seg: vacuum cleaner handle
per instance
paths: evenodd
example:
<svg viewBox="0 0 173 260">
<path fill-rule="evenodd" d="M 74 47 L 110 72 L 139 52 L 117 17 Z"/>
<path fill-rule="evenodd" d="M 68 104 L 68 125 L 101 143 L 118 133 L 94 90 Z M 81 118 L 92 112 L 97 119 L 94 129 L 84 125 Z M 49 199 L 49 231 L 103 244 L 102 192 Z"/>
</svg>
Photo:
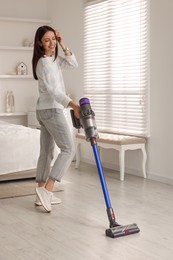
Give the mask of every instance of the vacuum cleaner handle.
<svg viewBox="0 0 173 260">
<path fill-rule="evenodd" d="M 74 110 L 71 109 L 70 112 L 73 125 L 73 127 L 77 128 L 75 129 L 80 129 L 82 126 L 79 119 L 75 117 Z"/>
<path fill-rule="evenodd" d="M 97 126 L 96 125 L 95 118 L 95 114 L 93 110 L 91 109 L 90 102 L 88 98 L 83 98 L 79 100 L 79 102 L 81 111 L 80 112 L 80 119 L 77 119 L 74 114 L 74 110 L 70 110 L 73 126 L 77 129 L 83 128 L 86 138 L 87 141 L 91 141 L 92 138 L 98 138 Z"/>
</svg>

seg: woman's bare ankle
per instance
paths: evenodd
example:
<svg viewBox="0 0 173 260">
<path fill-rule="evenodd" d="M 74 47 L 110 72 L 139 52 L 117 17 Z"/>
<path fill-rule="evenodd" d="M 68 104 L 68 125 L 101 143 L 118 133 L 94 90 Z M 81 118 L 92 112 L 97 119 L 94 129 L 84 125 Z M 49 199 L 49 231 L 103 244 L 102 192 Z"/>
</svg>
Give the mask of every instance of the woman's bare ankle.
<svg viewBox="0 0 173 260">
<path fill-rule="evenodd" d="M 47 184 L 46 182 L 45 188 L 50 192 L 54 191 L 53 190 L 55 181 L 51 179 L 48 179 Z"/>
</svg>

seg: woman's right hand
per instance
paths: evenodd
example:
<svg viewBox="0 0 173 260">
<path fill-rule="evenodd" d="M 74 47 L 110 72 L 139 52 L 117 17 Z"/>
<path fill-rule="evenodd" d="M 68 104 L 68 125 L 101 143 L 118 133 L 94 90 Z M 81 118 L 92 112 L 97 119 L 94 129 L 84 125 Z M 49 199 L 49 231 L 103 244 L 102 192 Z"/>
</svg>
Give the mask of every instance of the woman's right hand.
<svg viewBox="0 0 173 260">
<path fill-rule="evenodd" d="M 69 104 L 70 107 L 73 108 L 75 117 L 79 119 L 80 117 L 80 106 L 74 102 L 72 101 L 70 101 Z"/>
<path fill-rule="evenodd" d="M 79 119 L 80 117 L 80 106 L 77 105 L 74 109 L 74 111 L 75 117 Z"/>
</svg>

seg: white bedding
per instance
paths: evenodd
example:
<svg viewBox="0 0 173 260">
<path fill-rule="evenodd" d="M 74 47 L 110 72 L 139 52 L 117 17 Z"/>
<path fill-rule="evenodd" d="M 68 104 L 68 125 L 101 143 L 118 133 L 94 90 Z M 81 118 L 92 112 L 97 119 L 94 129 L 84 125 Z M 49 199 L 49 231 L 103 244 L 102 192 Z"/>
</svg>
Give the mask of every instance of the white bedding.
<svg viewBox="0 0 173 260">
<path fill-rule="evenodd" d="M 39 154 L 40 146 L 40 130 L 27 127 L 19 125 L 11 124 L 0 120 L 0 175 L 15 172 L 28 170 L 35 169 L 36 167 Z"/>
</svg>

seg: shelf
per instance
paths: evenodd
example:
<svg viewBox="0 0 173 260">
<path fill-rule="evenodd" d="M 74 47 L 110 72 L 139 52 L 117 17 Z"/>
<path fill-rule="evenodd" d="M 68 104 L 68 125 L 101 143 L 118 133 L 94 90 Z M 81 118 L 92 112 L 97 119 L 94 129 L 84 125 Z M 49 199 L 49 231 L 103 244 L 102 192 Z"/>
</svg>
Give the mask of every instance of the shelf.
<svg viewBox="0 0 173 260">
<path fill-rule="evenodd" d="M 9 79 L 7 78 L 12 79 L 33 79 L 33 75 L 0 75 L 0 79 Z"/>
<path fill-rule="evenodd" d="M 25 116 L 28 114 L 25 112 L 19 112 L 9 113 L 3 112 L 5 113 L 0 113 L 0 117 L 6 117 L 19 116 Z"/>
<path fill-rule="evenodd" d="M 23 51 L 33 51 L 33 47 L 29 47 L 15 46 L 0 46 L 0 50 L 8 50 Z"/>
<path fill-rule="evenodd" d="M 50 20 L 44 19 L 36 19 L 24 18 L 8 17 L 0 17 L 0 21 L 9 22 L 20 22 L 33 23 L 48 24 L 52 23 L 51 22 Z"/>
</svg>

